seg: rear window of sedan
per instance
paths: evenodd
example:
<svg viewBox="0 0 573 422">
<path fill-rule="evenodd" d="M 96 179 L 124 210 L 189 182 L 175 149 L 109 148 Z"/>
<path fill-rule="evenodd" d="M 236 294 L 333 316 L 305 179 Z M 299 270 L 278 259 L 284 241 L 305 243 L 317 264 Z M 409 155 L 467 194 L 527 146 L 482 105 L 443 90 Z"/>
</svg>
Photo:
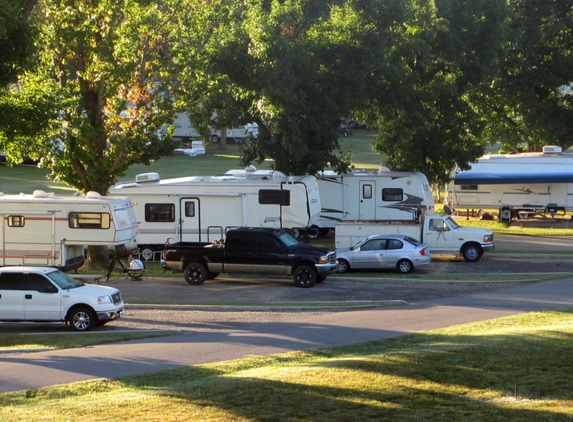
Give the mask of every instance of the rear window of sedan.
<svg viewBox="0 0 573 422">
<path fill-rule="evenodd" d="M 408 236 L 403 239 L 410 243 L 414 245 L 415 246 L 419 246 L 423 243 L 422 242 L 414 238 Z"/>
</svg>

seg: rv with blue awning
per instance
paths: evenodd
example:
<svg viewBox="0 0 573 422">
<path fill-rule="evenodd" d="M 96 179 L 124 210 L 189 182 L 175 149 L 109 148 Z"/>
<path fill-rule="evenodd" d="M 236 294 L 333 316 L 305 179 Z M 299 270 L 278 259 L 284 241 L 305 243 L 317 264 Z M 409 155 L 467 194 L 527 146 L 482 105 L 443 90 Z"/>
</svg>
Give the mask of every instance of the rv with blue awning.
<svg viewBox="0 0 573 422">
<path fill-rule="evenodd" d="M 456 209 L 494 209 L 499 210 L 500 221 L 509 221 L 514 218 L 519 218 L 538 213 L 553 215 L 562 212 L 573 211 L 573 153 L 563 153 L 559 146 L 545 146 L 542 153 L 534 153 L 487 155 L 480 158 L 477 163 L 470 164 L 471 168 L 465 171 L 457 171 L 448 187 L 448 198 Z"/>
</svg>

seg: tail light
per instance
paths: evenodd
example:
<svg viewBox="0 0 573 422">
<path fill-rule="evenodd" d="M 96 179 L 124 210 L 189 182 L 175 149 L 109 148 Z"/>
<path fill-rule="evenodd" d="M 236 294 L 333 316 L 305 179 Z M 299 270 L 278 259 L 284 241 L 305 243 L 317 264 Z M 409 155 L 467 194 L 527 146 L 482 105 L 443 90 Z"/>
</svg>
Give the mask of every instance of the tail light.
<svg viewBox="0 0 573 422">
<path fill-rule="evenodd" d="M 427 248 L 424 248 L 419 251 L 420 253 L 420 255 L 425 256 L 427 255 Z"/>
</svg>

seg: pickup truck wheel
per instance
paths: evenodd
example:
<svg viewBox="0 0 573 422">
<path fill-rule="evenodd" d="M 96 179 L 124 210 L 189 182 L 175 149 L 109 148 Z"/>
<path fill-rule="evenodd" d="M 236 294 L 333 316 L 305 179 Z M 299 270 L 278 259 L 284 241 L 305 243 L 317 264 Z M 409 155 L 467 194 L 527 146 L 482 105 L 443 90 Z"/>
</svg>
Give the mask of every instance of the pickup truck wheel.
<svg viewBox="0 0 573 422">
<path fill-rule="evenodd" d="M 305 288 L 312 287 L 316 283 L 318 276 L 316 270 L 312 267 L 308 265 L 302 265 L 295 269 L 293 274 L 293 278 L 296 286 Z"/>
<path fill-rule="evenodd" d="M 345 273 L 349 271 L 350 269 L 349 263 L 345 260 L 341 259 L 339 261 L 338 259 L 337 272 L 340 273 Z"/>
<path fill-rule="evenodd" d="M 81 306 L 73 310 L 70 315 L 70 323 L 72 327 L 75 331 L 90 331 L 95 326 L 97 318 L 93 310 L 85 306 Z"/>
<path fill-rule="evenodd" d="M 192 262 L 185 267 L 184 274 L 185 279 L 189 284 L 194 285 L 199 285 L 203 283 L 208 277 L 208 271 L 205 265 L 201 263 L 197 262 Z"/>
<path fill-rule="evenodd" d="M 414 268 L 413 264 L 409 260 L 403 259 L 404 260 L 400 260 L 397 264 L 397 268 L 401 273 L 406 274 L 410 273 L 413 269 Z"/>
<path fill-rule="evenodd" d="M 483 252 L 480 246 L 476 244 L 470 244 L 463 247 L 462 254 L 463 256 L 465 261 L 470 262 L 478 262 L 481 257 L 483 253 Z"/>
</svg>

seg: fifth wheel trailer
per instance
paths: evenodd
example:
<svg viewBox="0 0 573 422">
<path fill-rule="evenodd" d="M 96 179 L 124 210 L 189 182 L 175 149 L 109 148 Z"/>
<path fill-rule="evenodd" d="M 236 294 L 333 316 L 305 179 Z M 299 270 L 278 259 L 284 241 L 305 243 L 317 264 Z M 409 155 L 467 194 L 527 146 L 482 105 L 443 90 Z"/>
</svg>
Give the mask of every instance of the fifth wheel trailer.
<svg viewBox="0 0 573 422">
<path fill-rule="evenodd" d="M 263 177 L 252 177 L 243 175 L 203 176 L 193 176 L 169 179 L 161 179 L 158 173 L 146 173 L 137 175 L 135 181 L 116 184 L 109 189 L 108 196 L 127 196 L 133 201 L 136 216 L 140 224 L 137 242 L 142 257 L 147 260 L 152 259 L 155 252 L 162 251 L 166 242 L 206 242 L 223 238 L 228 228 L 241 227 L 265 227 L 304 230 L 317 223 L 320 212 L 320 200 L 316 178 L 312 176 L 300 176 L 288 177 L 278 171 Z"/>
<path fill-rule="evenodd" d="M 483 156 L 466 171 L 458 171 L 448 186 L 448 198 L 456 209 L 499 209 L 499 219 L 504 222 L 531 213 L 552 213 L 573 211 L 573 153 L 563 153 L 559 146 L 545 146 L 542 153 L 530 153 Z"/>
<path fill-rule="evenodd" d="M 52 266 L 67 271 L 83 266 L 85 246 L 98 245 L 113 247 L 122 247 L 134 241 L 138 227 L 131 201 L 125 197 L 105 198 L 95 192 L 88 192 L 85 196 L 59 195 L 50 194 L 37 189 L 33 194 L 5 195 L 0 193 L 0 217 L 2 221 L 0 228 L 0 266 L 15 265 L 40 266 Z"/>
</svg>

